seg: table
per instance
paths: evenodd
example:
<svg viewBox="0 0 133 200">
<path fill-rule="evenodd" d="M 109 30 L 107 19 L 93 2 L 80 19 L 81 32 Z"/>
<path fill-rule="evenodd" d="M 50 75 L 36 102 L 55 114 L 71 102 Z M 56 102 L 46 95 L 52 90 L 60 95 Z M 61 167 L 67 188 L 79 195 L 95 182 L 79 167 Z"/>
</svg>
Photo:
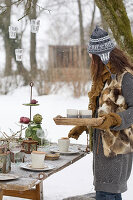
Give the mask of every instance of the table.
<svg viewBox="0 0 133 200">
<path fill-rule="evenodd" d="M 79 145 L 71 144 L 70 146 L 75 149 L 76 146 L 79 150 L 79 152 L 78 154 L 68 155 L 61 155 L 59 159 L 57 160 L 52 161 L 50 160 L 45 160 L 46 165 L 51 163 L 55 166 L 55 168 L 44 173 L 43 174 L 44 176 L 42 180 L 39 180 L 39 172 L 25 170 L 20 168 L 19 165 L 15 164 L 12 164 L 11 174 L 19 175 L 21 177 L 20 178 L 15 180 L 9 181 L 0 181 L 0 189 L 1 187 L 0 194 L 0 200 L 2 200 L 3 196 L 3 195 L 17 197 L 30 199 L 35 200 L 43 200 L 43 180 L 44 180 L 53 174 L 63 169 L 68 166 L 77 161 L 83 157 L 87 154 L 85 150 L 86 146 L 84 145 Z M 26 154 L 27 160 L 30 161 L 30 159 L 31 155 Z M 55 144 L 51 144 L 51 148 L 55 147 L 58 145 L 54 143 Z"/>
</svg>

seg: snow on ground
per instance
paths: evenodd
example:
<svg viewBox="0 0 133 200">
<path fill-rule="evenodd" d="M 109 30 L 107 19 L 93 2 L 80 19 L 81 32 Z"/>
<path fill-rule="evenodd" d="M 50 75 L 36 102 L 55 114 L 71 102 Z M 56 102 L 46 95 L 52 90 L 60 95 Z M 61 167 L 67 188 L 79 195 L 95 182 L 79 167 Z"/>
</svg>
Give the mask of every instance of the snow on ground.
<svg viewBox="0 0 133 200">
<path fill-rule="evenodd" d="M 71 196 L 88 193 L 94 191 L 93 183 L 92 164 L 92 153 L 85 157 L 70 166 L 59 172 L 53 175 L 44 181 L 44 194 L 45 200 L 61 200 L 66 197 Z M 48 135 L 52 142 L 57 142 L 58 138 L 62 137 L 67 135 L 72 126 L 56 126 L 53 121 L 53 117 L 59 114 L 66 117 L 66 109 L 68 108 L 83 109 L 87 109 L 88 102 L 88 98 L 87 96 L 77 99 L 70 96 L 68 91 L 59 95 L 37 96 L 36 90 L 33 90 L 33 97 L 40 102 L 40 106 L 36 107 L 32 109 L 32 116 L 37 113 L 43 114 L 43 125 L 42 123 L 43 128 L 47 128 L 49 134 Z M 29 91 L 30 93 L 29 87 L 21 87 L 23 88 L 17 89 L 12 93 L 5 96 L 3 95 L 0 96 L 0 106 L 1 120 L 0 127 L 2 131 L 6 131 L 10 134 L 9 128 L 16 132 L 20 128 L 16 124 L 21 116 L 29 116 L 29 109 L 21 104 L 29 102 Z M 132 191 L 133 179 L 131 173 L 130 179 L 128 183 L 128 188 L 129 188 L 127 192 L 123 194 L 123 200 L 132 200 Z M 80 136 L 80 139 L 77 141 L 71 139 L 71 143 L 79 143 L 86 144 L 86 137 L 85 133 Z M 19 200 L 19 198 L 4 197 L 4 200 Z"/>
</svg>

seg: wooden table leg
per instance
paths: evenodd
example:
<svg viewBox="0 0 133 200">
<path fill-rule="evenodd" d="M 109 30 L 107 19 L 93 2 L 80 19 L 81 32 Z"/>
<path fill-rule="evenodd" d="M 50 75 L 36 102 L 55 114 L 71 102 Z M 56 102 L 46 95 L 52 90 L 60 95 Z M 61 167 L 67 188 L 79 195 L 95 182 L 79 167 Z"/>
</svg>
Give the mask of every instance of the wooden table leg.
<svg viewBox="0 0 133 200">
<path fill-rule="evenodd" d="M 36 188 L 35 191 L 37 192 L 35 192 L 36 196 L 34 196 L 33 200 L 43 200 L 43 182 L 39 183 L 37 186 L 36 184 Z"/>
<path fill-rule="evenodd" d="M 40 200 L 43 200 L 43 180 L 40 184 Z"/>
<path fill-rule="evenodd" d="M 3 191 L 4 190 L 0 189 L 0 200 L 4 199 L 3 198 Z"/>
</svg>

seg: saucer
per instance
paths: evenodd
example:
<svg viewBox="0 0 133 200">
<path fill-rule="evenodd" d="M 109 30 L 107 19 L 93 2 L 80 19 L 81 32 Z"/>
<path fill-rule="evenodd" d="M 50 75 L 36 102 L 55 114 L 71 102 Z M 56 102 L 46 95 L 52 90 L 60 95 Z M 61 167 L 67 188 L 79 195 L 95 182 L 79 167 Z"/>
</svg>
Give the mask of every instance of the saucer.
<svg viewBox="0 0 133 200">
<path fill-rule="evenodd" d="M 0 173 L 0 181 L 14 180 L 19 178 L 19 176 L 18 175 L 10 174 L 6 174 Z"/>
<path fill-rule="evenodd" d="M 69 155 L 78 154 L 79 152 L 79 150 L 68 149 L 70 150 L 67 152 L 61 152 L 57 149 L 59 148 L 55 148 L 50 150 L 52 153 L 59 153 L 65 155 Z"/>
<path fill-rule="evenodd" d="M 56 167 L 52 165 L 47 163 L 48 164 L 43 167 L 45 168 L 32 168 L 32 167 L 31 163 L 26 163 L 28 164 L 23 163 L 20 165 L 20 169 L 21 168 L 32 171 L 46 171 L 51 170 L 55 168 Z"/>
</svg>

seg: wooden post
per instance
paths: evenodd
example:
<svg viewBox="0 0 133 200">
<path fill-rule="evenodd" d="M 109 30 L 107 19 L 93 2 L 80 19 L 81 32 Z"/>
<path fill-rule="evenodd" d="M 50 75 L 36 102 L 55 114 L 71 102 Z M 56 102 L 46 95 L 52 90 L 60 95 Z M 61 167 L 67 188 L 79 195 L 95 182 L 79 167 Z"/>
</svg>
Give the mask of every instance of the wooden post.
<svg viewBox="0 0 133 200">
<path fill-rule="evenodd" d="M 43 182 L 42 182 L 37 185 L 36 186 L 35 192 L 36 190 L 35 194 L 36 194 L 33 199 L 34 200 L 43 200 Z"/>
<path fill-rule="evenodd" d="M 43 200 L 43 180 L 40 184 L 40 200 Z"/>
<path fill-rule="evenodd" d="M 3 191 L 4 190 L 0 189 L 0 200 L 4 199 L 3 198 Z"/>
</svg>

